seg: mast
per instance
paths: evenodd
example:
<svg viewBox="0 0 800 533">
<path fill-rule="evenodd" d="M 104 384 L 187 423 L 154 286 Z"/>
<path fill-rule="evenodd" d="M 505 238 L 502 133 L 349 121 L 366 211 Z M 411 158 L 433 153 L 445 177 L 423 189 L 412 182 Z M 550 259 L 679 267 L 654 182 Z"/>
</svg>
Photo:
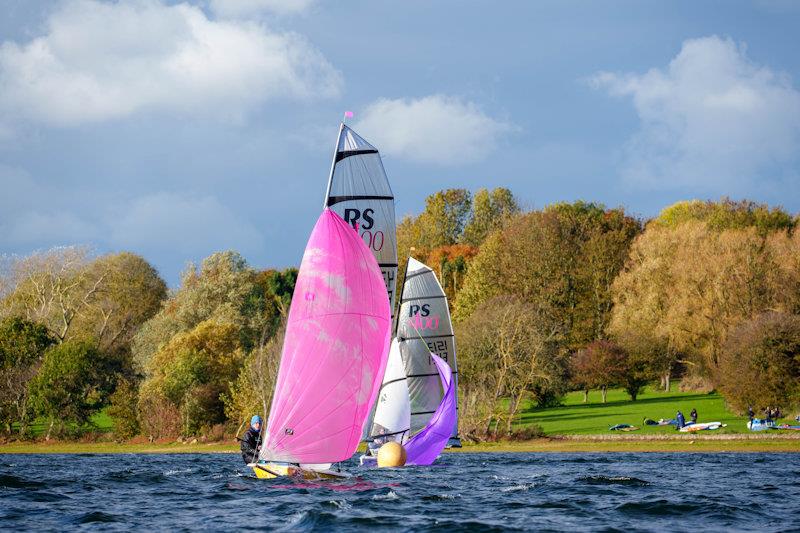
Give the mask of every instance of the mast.
<svg viewBox="0 0 800 533">
<path fill-rule="evenodd" d="M 343 121 L 340 126 L 336 141 L 332 158 L 332 161 L 326 191 L 323 204 L 323 209 L 328 207 L 328 202 L 332 185 L 332 181 L 335 169 L 336 162 L 336 158 L 341 140 L 341 138 L 345 125 Z"/>
<path fill-rule="evenodd" d="M 400 288 L 396 314 L 394 317 L 393 332 L 393 336 L 397 337 L 397 331 L 399 326 L 400 314 L 400 308 L 402 307 L 403 299 L 403 292 L 405 287 L 409 264 L 411 257 L 410 254 L 407 258 L 404 271 L 404 279 L 402 284 Z M 392 309 L 393 314 L 395 309 Z"/>
</svg>

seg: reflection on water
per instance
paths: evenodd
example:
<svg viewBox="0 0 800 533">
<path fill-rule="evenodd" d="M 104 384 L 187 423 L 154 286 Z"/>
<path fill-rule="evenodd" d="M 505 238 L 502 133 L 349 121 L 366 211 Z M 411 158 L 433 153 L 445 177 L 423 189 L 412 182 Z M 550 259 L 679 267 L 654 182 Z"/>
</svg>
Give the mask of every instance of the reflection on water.
<svg viewBox="0 0 800 533">
<path fill-rule="evenodd" d="M 238 455 L 0 455 L 0 529 L 79 529 L 126 530 L 132 528 L 229 530 L 233 528 L 260 528 L 284 530 L 427 530 L 454 528 L 484 531 L 547 529 L 558 530 L 645 529 L 654 530 L 702 528 L 706 530 L 749 529 L 784 531 L 796 528 L 795 506 L 800 499 L 800 454 L 459 454 L 445 454 L 435 466 L 380 470 L 362 470 L 352 461 L 343 466 L 355 476 L 344 480 L 311 482 L 291 479 L 257 480 L 240 463 Z"/>
</svg>

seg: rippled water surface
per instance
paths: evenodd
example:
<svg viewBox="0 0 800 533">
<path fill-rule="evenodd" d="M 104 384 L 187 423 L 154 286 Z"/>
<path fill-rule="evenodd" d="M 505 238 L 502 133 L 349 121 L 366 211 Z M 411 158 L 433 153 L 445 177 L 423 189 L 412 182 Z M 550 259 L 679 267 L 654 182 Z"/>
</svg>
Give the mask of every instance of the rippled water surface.
<svg viewBox="0 0 800 533">
<path fill-rule="evenodd" d="M 343 466 L 355 476 L 343 481 L 314 483 L 290 480 L 255 480 L 236 455 L 0 455 L 0 529 L 71 530 L 75 529 L 228 530 L 232 528 L 281 529 L 424 531 L 445 528 L 480 530 L 692 530 L 744 530 L 797 531 L 800 499 L 800 454 L 503 454 L 467 453 L 443 455 L 436 466 L 385 470 L 363 470 L 351 462 Z"/>
</svg>

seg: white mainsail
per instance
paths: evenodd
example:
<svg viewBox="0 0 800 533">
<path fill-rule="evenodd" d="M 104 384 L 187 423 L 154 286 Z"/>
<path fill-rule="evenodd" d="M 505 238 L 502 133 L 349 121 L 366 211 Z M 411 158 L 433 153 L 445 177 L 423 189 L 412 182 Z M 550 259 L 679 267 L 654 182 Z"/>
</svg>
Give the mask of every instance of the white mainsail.
<svg viewBox="0 0 800 533">
<path fill-rule="evenodd" d="M 413 258 L 409 258 L 404 282 L 400 297 L 396 336 L 404 364 L 408 385 L 411 413 L 411 435 L 424 428 L 442 400 L 443 392 L 439 374 L 429 354 L 433 352 L 448 363 L 453 373 L 454 382 L 457 391 L 457 366 L 455 340 L 446 296 L 434 272 L 429 267 Z M 459 445 L 456 421 L 451 438 L 451 444 Z"/>
<path fill-rule="evenodd" d="M 374 254 L 381 269 L 389 298 L 392 317 L 394 312 L 395 294 L 398 262 L 394 197 L 385 172 L 378 150 L 342 122 L 339 131 L 325 199 L 325 206 L 329 207 L 357 229 L 366 245 Z"/>
<path fill-rule="evenodd" d="M 387 366 L 375 408 L 372 428 L 368 438 L 379 445 L 391 440 L 402 443 L 408 440 L 410 427 L 410 410 L 409 391 L 404 366 L 397 339 L 393 339 L 390 348 Z"/>
</svg>

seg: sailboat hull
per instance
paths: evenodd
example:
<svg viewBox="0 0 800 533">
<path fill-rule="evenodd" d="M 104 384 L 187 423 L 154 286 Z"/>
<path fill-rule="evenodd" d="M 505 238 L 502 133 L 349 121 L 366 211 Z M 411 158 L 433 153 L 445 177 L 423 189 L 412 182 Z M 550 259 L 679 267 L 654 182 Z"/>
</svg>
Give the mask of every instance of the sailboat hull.
<svg viewBox="0 0 800 533">
<path fill-rule="evenodd" d="M 284 463 L 265 462 L 267 463 L 252 463 L 248 465 L 252 468 L 257 478 L 262 479 L 273 479 L 281 477 L 296 477 L 308 480 L 333 479 L 342 479 L 350 476 L 346 473 L 324 470 L 320 471 L 303 468 L 301 466 Z"/>
</svg>

